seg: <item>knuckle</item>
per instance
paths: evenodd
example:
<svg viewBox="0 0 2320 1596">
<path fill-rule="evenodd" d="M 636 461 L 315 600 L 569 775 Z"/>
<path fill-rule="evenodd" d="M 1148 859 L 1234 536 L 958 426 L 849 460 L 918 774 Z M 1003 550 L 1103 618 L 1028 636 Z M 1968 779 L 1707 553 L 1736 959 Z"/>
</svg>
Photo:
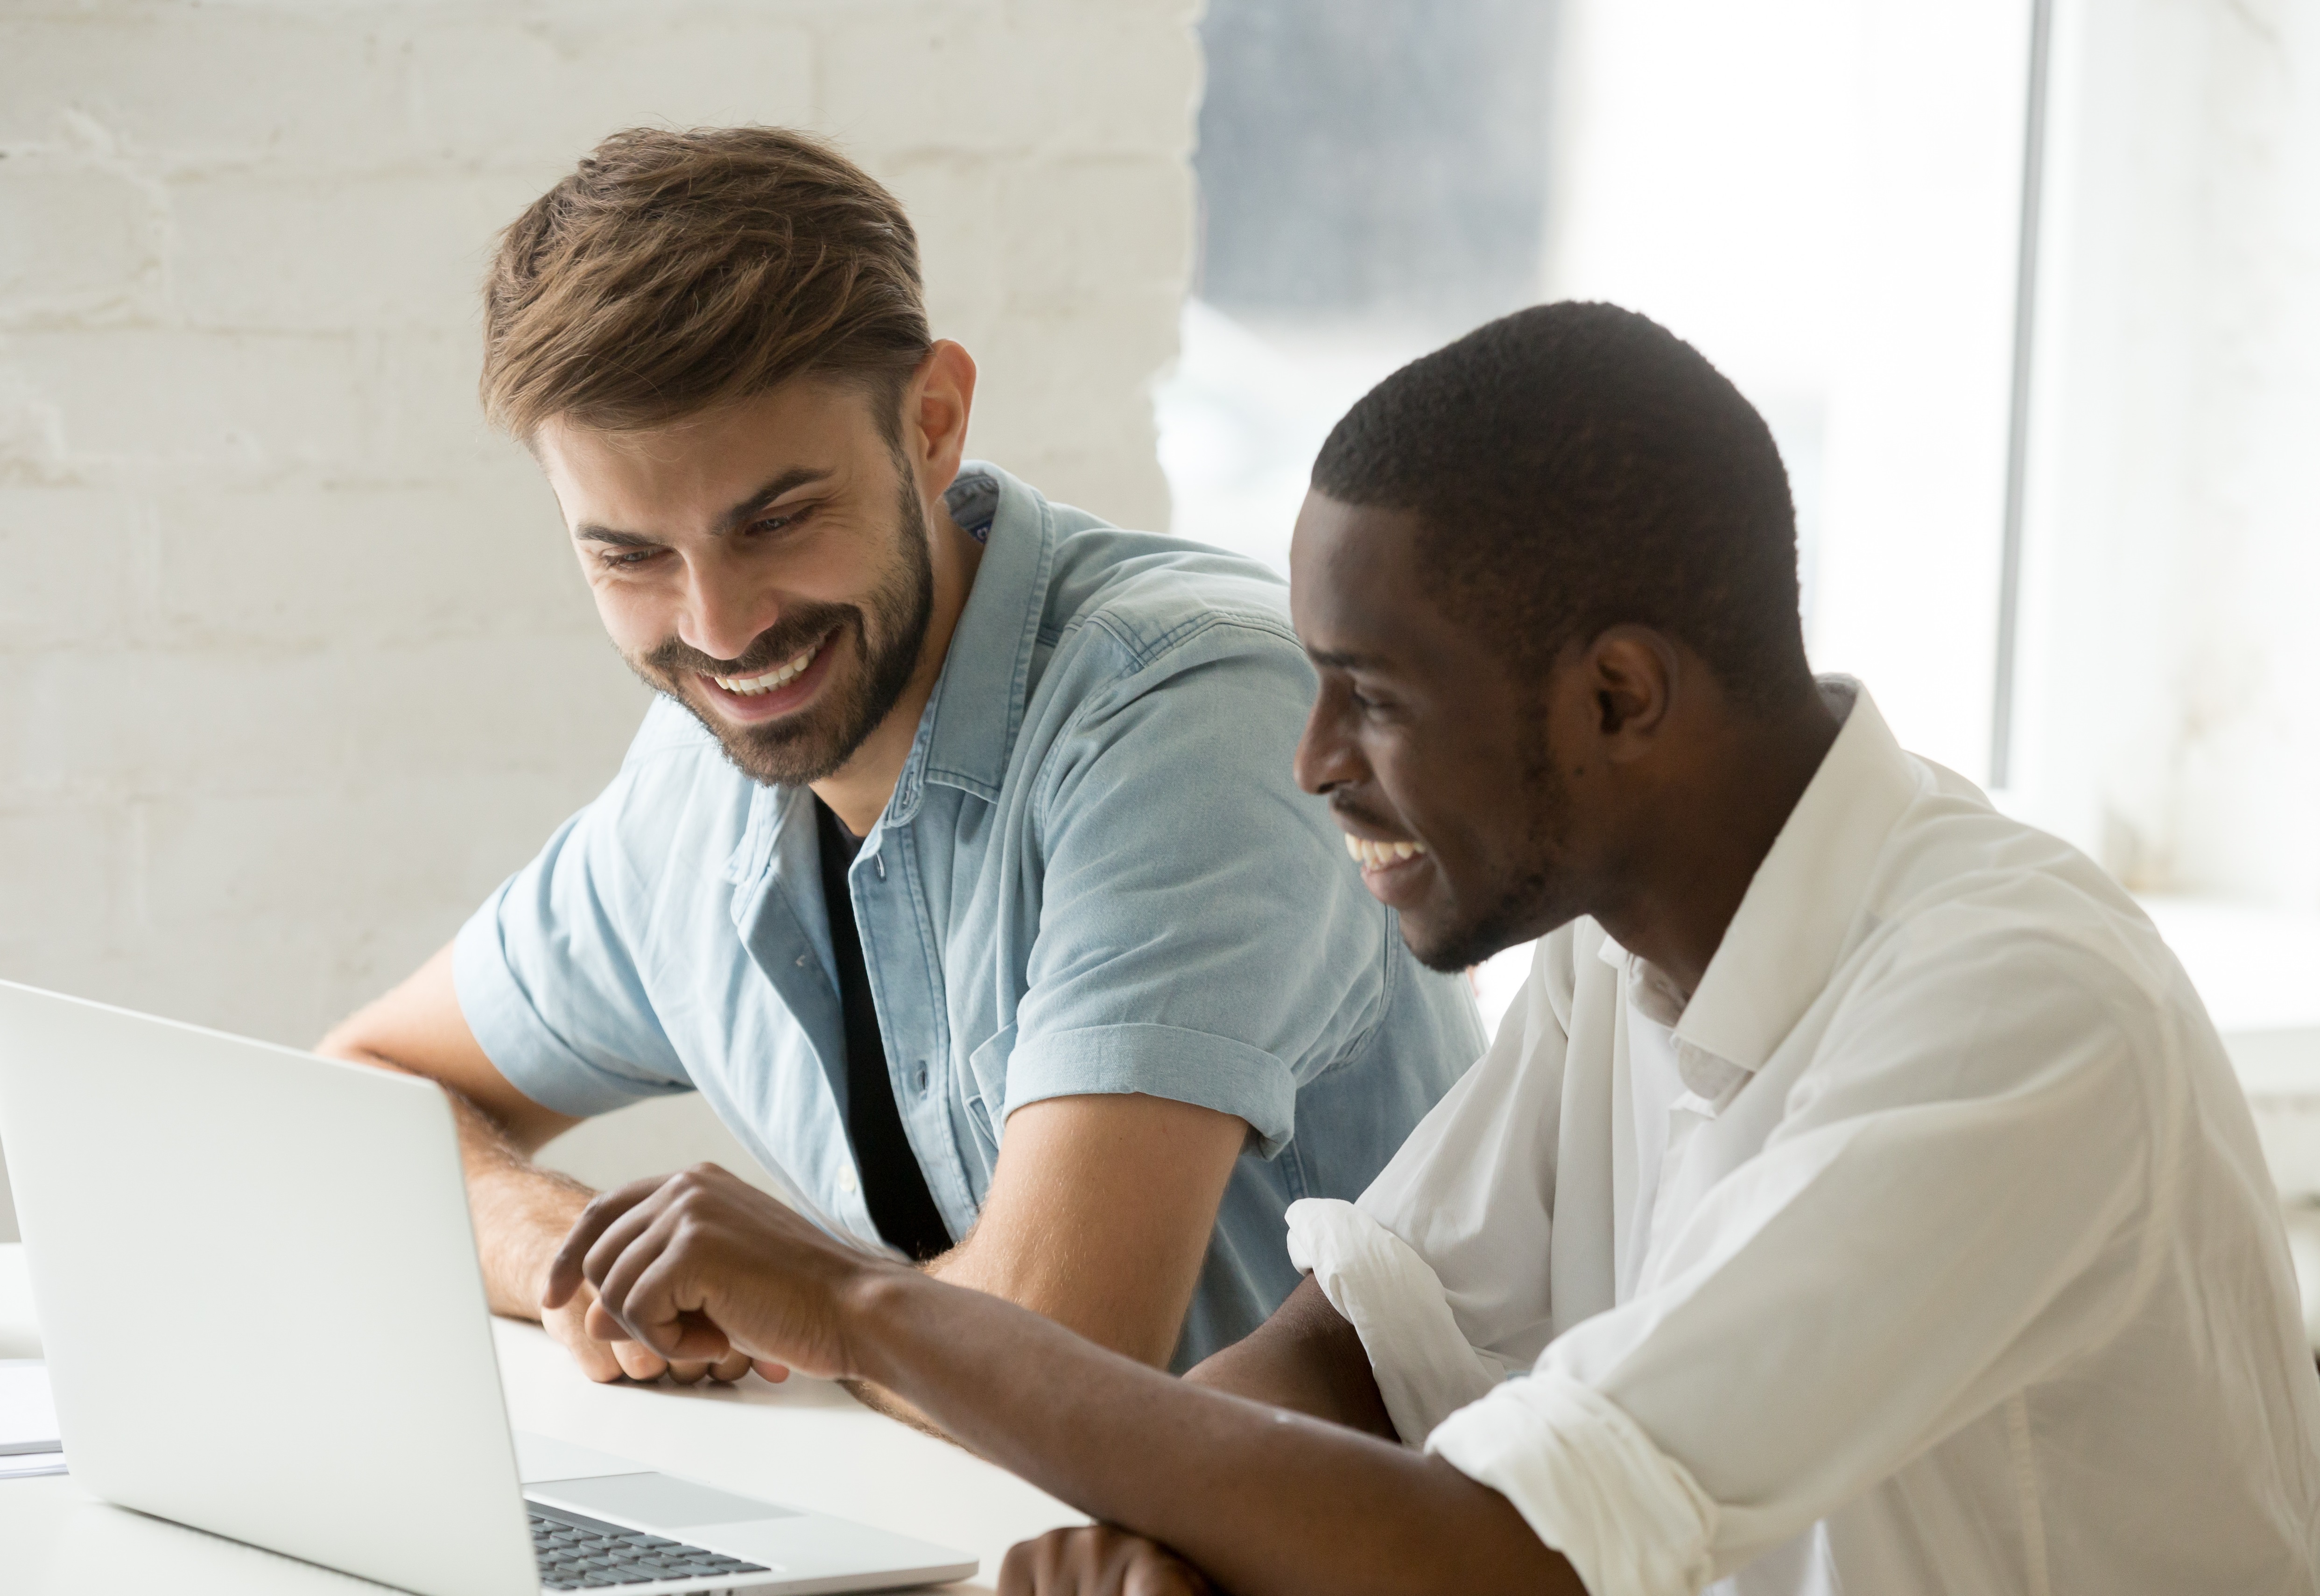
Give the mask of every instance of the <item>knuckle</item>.
<svg viewBox="0 0 2320 1596">
<path fill-rule="evenodd" d="M 1045 1533 L 1029 1545 L 1029 1561 L 1034 1580 L 1038 1588 L 1045 1590 L 1057 1579 L 1066 1555 L 1067 1531 L 1055 1530 Z"/>
</svg>

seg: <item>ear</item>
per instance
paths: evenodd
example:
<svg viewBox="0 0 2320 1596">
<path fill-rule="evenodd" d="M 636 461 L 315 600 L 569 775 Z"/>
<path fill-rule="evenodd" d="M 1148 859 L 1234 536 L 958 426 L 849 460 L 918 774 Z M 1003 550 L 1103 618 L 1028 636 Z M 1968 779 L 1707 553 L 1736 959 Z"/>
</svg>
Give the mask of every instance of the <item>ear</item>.
<svg viewBox="0 0 2320 1596">
<path fill-rule="evenodd" d="M 977 374 L 975 364 L 962 346 L 949 340 L 938 340 L 923 357 L 903 395 L 907 445 L 924 491 L 930 494 L 943 492 L 956 478 L 964 453 Z"/>
<path fill-rule="evenodd" d="M 1622 624 L 1607 630 L 1581 648 L 1573 669 L 1574 685 L 1588 700 L 1589 731 L 1601 758 L 1614 764 L 1632 763 L 1648 752 L 1669 722 L 1680 680 L 1681 659 L 1672 640 L 1651 628 Z"/>
</svg>

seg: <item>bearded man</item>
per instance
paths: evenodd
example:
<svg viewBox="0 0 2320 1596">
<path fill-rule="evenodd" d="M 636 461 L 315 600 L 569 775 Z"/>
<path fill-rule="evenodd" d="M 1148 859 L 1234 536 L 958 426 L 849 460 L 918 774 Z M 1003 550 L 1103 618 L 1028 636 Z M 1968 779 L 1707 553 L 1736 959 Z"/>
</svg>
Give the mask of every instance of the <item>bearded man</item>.
<svg viewBox="0 0 2320 1596">
<path fill-rule="evenodd" d="M 618 775 L 409 980 L 337 1028 L 323 1051 L 432 1077 L 455 1092 L 489 1296 L 496 1311 L 538 1316 L 552 1253 L 592 1194 L 530 1156 L 576 1120 L 655 1094 L 696 1090 L 818 1225 L 1027 1307 L 1146 1364 L 1185 1365 L 1255 1328 L 1298 1283 L 1280 1240 L 1292 1201 L 1356 1195 L 1483 1046 L 1470 993 L 1410 957 L 1391 912 L 1367 893 L 1323 803 L 1299 793 L 1291 757 L 1317 681 L 1291 628 L 1284 585 L 1258 565 L 1193 544 L 1113 528 L 964 454 L 977 371 L 963 348 L 929 335 L 912 228 L 896 201 L 854 165 L 795 132 L 745 129 L 615 135 L 507 231 L 485 286 L 485 403 L 542 466 L 612 640 L 659 695 Z M 589 1339 L 585 1291 L 543 1318 L 594 1378 L 738 1378 L 747 1359 L 666 1360 L 634 1342 Z"/>
</svg>

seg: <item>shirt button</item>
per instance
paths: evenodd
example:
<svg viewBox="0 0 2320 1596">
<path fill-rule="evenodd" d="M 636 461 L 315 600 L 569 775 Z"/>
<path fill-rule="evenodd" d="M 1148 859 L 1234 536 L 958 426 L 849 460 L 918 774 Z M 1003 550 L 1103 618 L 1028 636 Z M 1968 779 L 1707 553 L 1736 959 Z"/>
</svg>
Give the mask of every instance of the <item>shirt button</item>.
<svg viewBox="0 0 2320 1596">
<path fill-rule="evenodd" d="M 886 869 L 882 855 L 874 857 L 876 874 L 879 879 L 883 881 L 886 875 Z"/>
<path fill-rule="evenodd" d="M 922 1094 L 928 1090 L 929 1076 L 929 1067 L 923 1061 L 915 1066 L 914 1080 L 917 1090 Z"/>
<path fill-rule="evenodd" d="M 850 1166 L 841 1168 L 838 1179 L 838 1183 L 841 1191 L 850 1196 L 858 1192 L 859 1183 L 856 1172 Z"/>
</svg>

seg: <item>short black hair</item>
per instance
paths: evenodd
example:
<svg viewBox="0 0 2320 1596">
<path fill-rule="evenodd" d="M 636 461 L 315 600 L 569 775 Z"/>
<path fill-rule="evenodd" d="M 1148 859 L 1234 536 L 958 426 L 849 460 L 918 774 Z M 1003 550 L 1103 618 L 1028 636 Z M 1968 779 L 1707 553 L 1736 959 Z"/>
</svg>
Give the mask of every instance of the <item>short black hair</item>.
<svg viewBox="0 0 2320 1596">
<path fill-rule="evenodd" d="M 1738 390 L 1694 349 L 1645 316 L 1607 304 L 1565 302 L 1528 308 L 1489 323 L 1390 375 L 1340 419 L 1315 460 L 1311 486 L 1338 503 L 1413 512 L 1420 526 L 1422 577 L 1448 612 L 1503 636 L 1515 667 L 1539 671 L 1564 646 L 1624 622 L 1652 626 L 1696 651 L 1744 707 L 1765 708 L 1810 686 L 1799 619 L 1795 520 L 1786 472 L 1766 423 Z"/>
</svg>

